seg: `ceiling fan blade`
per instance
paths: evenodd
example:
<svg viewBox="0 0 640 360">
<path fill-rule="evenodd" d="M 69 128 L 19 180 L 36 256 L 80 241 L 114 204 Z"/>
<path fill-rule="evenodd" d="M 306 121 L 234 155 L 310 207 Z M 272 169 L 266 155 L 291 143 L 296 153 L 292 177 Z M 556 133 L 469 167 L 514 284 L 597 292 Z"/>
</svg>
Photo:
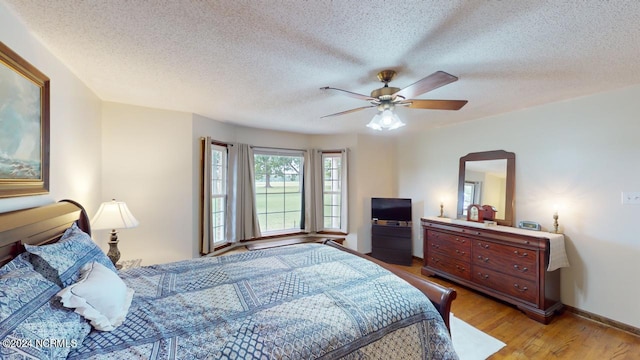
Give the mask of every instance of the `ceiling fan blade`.
<svg viewBox="0 0 640 360">
<path fill-rule="evenodd" d="M 400 96 L 406 99 L 418 96 L 427 92 L 435 89 L 447 84 L 457 81 L 458 79 L 457 77 L 442 71 L 438 71 L 404 88 L 392 95 L 393 96 Z"/>
<path fill-rule="evenodd" d="M 465 100 L 428 100 L 410 99 L 406 99 L 398 103 L 403 105 L 407 104 L 409 108 L 423 109 L 446 110 L 458 110 L 464 106 L 469 101 Z"/>
<path fill-rule="evenodd" d="M 323 116 L 320 118 L 324 118 L 329 117 L 342 115 L 350 113 L 355 112 L 369 108 L 376 107 L 375 105 L 369 105 L 371 106 L 366 106 L 352 109 L 336 113 L 328 115 Z"/>
<path fill-rule="evenodd" d="M 371 101 L 375 101 L 378 100 L 369 96 L 360 94 L 345 90 L 329 87 L 323 87 L 319 89 L 322 90 L 333 90 L 338 91 L 347 96 L 363 100 Z"/>
</svg>

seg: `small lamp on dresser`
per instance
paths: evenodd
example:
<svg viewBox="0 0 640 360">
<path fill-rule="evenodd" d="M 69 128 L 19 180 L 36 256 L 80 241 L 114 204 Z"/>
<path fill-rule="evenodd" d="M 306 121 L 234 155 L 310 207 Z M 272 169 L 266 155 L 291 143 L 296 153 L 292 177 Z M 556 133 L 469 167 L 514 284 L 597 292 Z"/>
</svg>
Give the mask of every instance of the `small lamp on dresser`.
<svg viewBox="0 0 640 360">
<path fill-rule="evenodd" d="M 116 267 L 119 268 L 117 263 L 120 258 L 120 252 L 117 247 L 118 241 L 117 233 L 116 229 L 133 228 L 139 225 L 139 223 L 132 214 L 125 203 L 117 201 L 114 199 L 109 202 L 103 202 L 100 206 L 96 214 L 91 221 L 92 228 L 98 230 L 111 229 L 111 234 L 109 244 L 109 250 L 107 255 Z"/>
<path fill-rule="evenodd" d="M 558 205 L 554 205 L 554 212 L 553 216 L 554 222 L 553 224 L 554 228 L 554 233 L 558 233 L 559 224 L 558 221 L 559 216 L 558 215 Z"/>
</svg>

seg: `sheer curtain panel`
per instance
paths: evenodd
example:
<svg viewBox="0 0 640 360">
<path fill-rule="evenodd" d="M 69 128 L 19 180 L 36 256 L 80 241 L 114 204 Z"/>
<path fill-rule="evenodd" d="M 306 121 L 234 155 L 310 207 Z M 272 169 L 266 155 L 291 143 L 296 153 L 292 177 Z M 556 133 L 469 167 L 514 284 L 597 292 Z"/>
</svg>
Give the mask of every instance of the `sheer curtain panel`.
<svg viewBox="0 0 640 360">
<path fill-rule="evenodd" d="M 227 207 L 228 220 L 227 227 L 227 237 L 230 242 L 237 242 L 242 240 L 260 237 L 261 235 L 255 203 L 254 172 L 254 157 L 253 151 L 248 144 L 233 144 L 229 149 L 229 174 L 228 179 L 229 199 Z"/>
<path fill-rule="evenodd" d="M 304 162 L 309 165 L 304 167 L 305 209 L 305 226 L 304 231 L 311 233 L 322 230 L 323 226 L 323 209 L 322 186 L 322 154 L 320 150 L 310 149 L 304 153 Z"/>
</svg>

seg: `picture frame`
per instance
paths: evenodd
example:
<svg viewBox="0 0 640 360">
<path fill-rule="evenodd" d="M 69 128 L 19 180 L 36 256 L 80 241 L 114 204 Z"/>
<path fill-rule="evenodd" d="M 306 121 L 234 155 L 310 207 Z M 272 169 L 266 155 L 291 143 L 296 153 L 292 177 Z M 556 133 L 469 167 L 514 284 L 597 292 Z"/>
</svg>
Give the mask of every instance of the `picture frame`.
<svg viewBox="0 0 640 360">
<path fill-rule="evenodd" d="M 49 193 L 50 91 L 50 79 L 0 41 L 0 198 L 45 194 Z"/>
</svg>

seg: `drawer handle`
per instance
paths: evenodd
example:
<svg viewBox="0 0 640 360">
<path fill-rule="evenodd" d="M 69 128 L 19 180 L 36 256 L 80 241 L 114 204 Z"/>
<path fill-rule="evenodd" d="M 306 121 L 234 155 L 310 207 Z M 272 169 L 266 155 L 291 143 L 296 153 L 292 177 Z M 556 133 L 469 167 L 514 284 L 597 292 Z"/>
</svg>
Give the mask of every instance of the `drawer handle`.
<svg viewBox="0 0 640 360">
<path fill-rule="evenodd" d="M 490 259 L 487 257 L 485 258 L 479 255 L 478 258 L 479 259 L 486 263 L 489 262 Z"/>
<path fill-rule="evenodd" d="M 434 263 L 439 263 L 440 261 L 441 260 L 432 257 L 432 261 L 436 262 Z"/>
<path fill-rule="evenodd" d="M 475 235 L 481 235 L 481 232 L 475 232 Z"/>
<path fill-rule="evenodd" d="M 458 265 L 456 265 L 456 269 L 460 271 L 466 271 L 466 268 L 464 267 L 462 267 Z"/>
<path fill-rule="evenodd" d="M 463 244 L 467 242 L 465 241 L 467 240 L 463 239 L 462 240 L 456 237 L 455 241 L 456 240 L 458 242 Z"/>
<path fill-rule="evenodd" d="M 489 275 L 487 274 L 483 274 L 479 272 L 478 271 L 478 275 L 482 278 L 484 279 L 488 279 L 489 277 Z"/>
<path fill-rule="evenodd" d="M 527 291 L 528 289 L 528 287 L 527 286 L 523 286 L 522 289 L 517 283 L 515 284 L 514 285 L 514 286 L 518 291 L 523 292 Z"/>
<path fill-rule="evenodd" d="M 514 253 L 516 255 L 523 258 L 523 257 L 527 257 L 528 255 L 528 253 L 524 252 L 525 253 L 521 253 L 517 250 L 515 250 Z"/>
<path fill-rule="evenodd" d="M 432 247 L 438 249 L 439 249 L 440 245 L 438 244 L 432 244 Z"/>
<path fill-rule="evenodd" d="M 483 244 L 479 242 L 478 245 L 479 246 L 485 249 L 489 249 L 490 246 L 487 244 Z"/>
<path fill-rule="evenodd" d="M 528 271 L 528 268 L 527 267 L 523 267 L 522 269 L 518 266 L 520 265 L 515 264 L 514 266 L 515 270 L 519 271 L 519 272 L 523 273 Z"/>
<path fill-rule="evenodd" d="M 458 250 L 457 248 L 456 250 L 455 250 L 458 255 L 465 255 L 466 253 L 466 252 Z"/>
</svg>

